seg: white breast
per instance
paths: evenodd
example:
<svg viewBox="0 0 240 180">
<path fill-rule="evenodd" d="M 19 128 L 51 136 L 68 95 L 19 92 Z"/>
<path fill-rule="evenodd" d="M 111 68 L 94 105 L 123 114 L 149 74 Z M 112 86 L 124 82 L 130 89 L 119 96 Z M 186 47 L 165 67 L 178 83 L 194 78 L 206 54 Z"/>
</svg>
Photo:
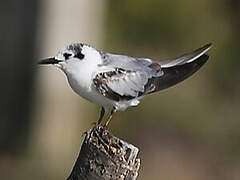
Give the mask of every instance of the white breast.
<svg viewBox="0 0 240 180">
<path fill-rule="evenodd" d="M 92 80 L 99 71 L 101 71 L 101 67 L 97 66 L 102 63 L 102 60 L 100 55 L 99 52 L 94 49 L 90 47 L 87 47 L 83 48 L 82 52 L 85 56 L 83 60 L 80 60 L 75 58 L 68 60 L 67 61 L 61 68 L 63 70 L 67 77 L 69 84 L 74 91 L 79 95 L 84 98 L 92 102 L 105 106 L 112 104 L 109 100 L 97 92 L 94 87 L 92 83 Z"/>
<path fill-rule="evenodd" d="M 83 60 L 80 60 L 75 58 L 68 60 L 67 61 L 67 62 L 63 64 L 61 68 L 65 73 L 67 76 L 68 81 L 71 87 L 77 94 L 86 99 L 94 103 L 98 104 L 102 106 L 107 110 L 114 106 L 119 110 L 124 110 L 128 107 L 131 106 L 135 106 L 139 103 L 138 99 L 131 100 L 129 101 L 117 102 L 109 99 L 100 94 L 95 88 L 92 81 L 96 74 L 101 72 L 114 70 L 113 69 L 105 66 L 98 66 L 103 63 L 102 62 L 101 56 L 98 51 L 90 47 L 85 47 L 82 51 L 82 52 L 85 56 Z"/>
</svg>

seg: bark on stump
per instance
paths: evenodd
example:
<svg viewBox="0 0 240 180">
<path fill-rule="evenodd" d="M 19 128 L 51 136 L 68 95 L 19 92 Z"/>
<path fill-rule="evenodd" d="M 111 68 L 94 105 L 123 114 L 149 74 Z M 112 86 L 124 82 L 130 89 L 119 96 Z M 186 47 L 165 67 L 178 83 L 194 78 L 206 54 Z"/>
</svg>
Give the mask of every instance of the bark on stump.
<svg viewBox="0 0 240 180">
<path fill-rule="evenodd" d="M 87 132 L 79 154 L 78 158 L 70 175 L 67 180 L 136 180 L 138 175 L 138 171 L 140 166 L 140 160 L 137 156 L 139 151 L 136 147 L 112 135 L 106 130 L 102 127 L 98 126 Z"/>
</svg>

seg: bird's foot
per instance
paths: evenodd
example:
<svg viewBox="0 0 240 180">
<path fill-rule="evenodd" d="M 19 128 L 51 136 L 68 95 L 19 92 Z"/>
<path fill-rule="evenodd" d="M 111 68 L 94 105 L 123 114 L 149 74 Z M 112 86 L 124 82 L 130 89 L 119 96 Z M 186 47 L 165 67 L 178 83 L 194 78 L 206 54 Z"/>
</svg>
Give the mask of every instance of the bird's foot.
<svg viewBox="0 0 240 180">
<path fill-rule="evenodd" d="M 87 136 L 87 131 L 86 131 L 82 133 L 81 137 L 85 136 L 86 134 Z"/>
<path fill-rule="evenodd" d="M 107 131 L 108 130 L 108 126 L 105 124 L 102 126 L 104 131 Z"/>
<path fill-rule="evenodd" d="M 102 125 L 102 124 L 97 122 L 93 122 L 92 125 L 93 125 L 93 129 L 98 129 L 103 128 L 105 131 L 104 125 Z"/>
</svg>

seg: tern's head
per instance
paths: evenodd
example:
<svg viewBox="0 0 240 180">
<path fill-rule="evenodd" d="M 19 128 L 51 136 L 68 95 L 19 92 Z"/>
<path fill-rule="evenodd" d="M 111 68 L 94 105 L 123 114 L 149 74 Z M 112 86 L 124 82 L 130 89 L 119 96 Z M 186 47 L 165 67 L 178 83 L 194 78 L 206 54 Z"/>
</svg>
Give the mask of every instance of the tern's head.
<svg viewBox="0 0 240 180">
<path fill-rule="evenodd" d="M 60 50 L 55 57 L 48 58 L 40 61 L 39 64 L 53 64 L 62 69 L 64 69 L 70 66 L 70 67 L 75 65 L 84 63 L 84 64 L 91 59 L 95 59 L 93 58 L 99 55 L 98 51 L 94 48 L 88 45 L 80 43 L 74 43 L 69 45 L 68 45 Z"/>
</svg>

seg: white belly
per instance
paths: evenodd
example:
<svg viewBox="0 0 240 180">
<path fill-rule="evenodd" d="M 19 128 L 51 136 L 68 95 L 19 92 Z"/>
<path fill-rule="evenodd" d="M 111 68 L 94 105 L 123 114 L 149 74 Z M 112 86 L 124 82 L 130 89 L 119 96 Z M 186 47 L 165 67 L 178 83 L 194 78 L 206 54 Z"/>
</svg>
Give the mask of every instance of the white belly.
<svg viewBox="0 0 240 180">
<path fill-rule="evenodd" d="M 129 101 L 114 101 L 105 97 L 97 91 L 92 83 L 93 76 L 94 78 L 96 74 L 96 72 L 101 72 L 110 70 L 112 69 L 107 69 L 103 67 L 99 67 L 97 62 L 93 62 L 99 59 L 94 56 L 96 58 L 87 58 L 90 60 L 87 62 L 68 62 L 62 70 L 64 71 L 67 76 L 69 84 L 74 91 L 75 92 L 82 97 L 96 104 L 100 105 L 104 107 L 106 111 L 110 109 L 114 106 L 118 110 L 124 110 L 128 107 L 137 105 L 139 103 L 138 99 L 134 99 Z"/>
<path fill-rule="evenodd" d="M 139 104 L 139 100 L 143 97 L 136 99 L 135 99 L 128 101 L 122 101 L 118 102 L 108 99 L 98 92 L 92 84 L 88 84 L 87 86 L 73 78 L 68 78 L 69 83 L 71 87 L 77 94 L 86 99 L 89 101 L 102 106 L 104 107 L 106 111 L 110 110 L 113 106 L 114 107 L 118 110 L 124 110 L 130 106 L 136 106 Z"/>
<path fill-rule="evenodd" d="M 110 108 L 114 106 L 114 102 L 112 100 L 108 99 L 99 93 L 92 84 L 91 82 L 92 82 L 91 80 L 85 81 L 85 82 L 78 77 L 68 77 L 68 80 L 69 84 L 74 91 L 75 92 L 82 97 L 88 100 L 89 101 L 99 105 L 103 106 L 107 108 Z"/>
</svg>

